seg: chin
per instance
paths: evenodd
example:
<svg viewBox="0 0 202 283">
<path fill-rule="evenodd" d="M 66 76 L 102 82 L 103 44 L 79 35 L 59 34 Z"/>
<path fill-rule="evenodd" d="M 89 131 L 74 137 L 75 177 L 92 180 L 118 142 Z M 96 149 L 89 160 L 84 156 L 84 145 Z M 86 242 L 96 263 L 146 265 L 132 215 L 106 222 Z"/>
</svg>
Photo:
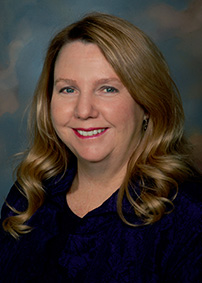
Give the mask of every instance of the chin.
<svg viewBox="0 0 202 283">
<path fill-rule="evenodd" d="M 107 155 L 90 154 L 80 155 L 79 155 L 77 154 L 76 156 L 78 160 L 79 162 L 79 160 L 87 162 L 94 163 L 100 162 L 106 159 L 107 157 Z"/>
</svg>

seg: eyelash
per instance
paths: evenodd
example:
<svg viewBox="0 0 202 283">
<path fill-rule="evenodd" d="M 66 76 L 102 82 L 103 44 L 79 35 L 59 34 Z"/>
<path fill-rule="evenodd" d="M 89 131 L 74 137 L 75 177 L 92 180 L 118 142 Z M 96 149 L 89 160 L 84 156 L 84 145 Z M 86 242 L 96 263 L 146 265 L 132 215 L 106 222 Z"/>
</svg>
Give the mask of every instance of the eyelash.
<svg viewBox="0 0 202 283">
<path fill-rule="evenodd" d="M 118 91 L 119 90 L 114 87 L 108 86 L 103 86 L 102 89 L 104 91 L 107 93 L 117 93 Z M 111 90 L 109 92 L 106 90 Z"/>
<path fill-rule="evenodd" d="M 62 92 L 66 91 L 66 93 L 73 93 L 74 92 L 74 88 L 70 87 L 66 87 L 62 88 L 59 92 L 60 93 L 64 93 Z M 66 90 L 70 90 L 70 92 L 68 91 Z"/>
</svg>

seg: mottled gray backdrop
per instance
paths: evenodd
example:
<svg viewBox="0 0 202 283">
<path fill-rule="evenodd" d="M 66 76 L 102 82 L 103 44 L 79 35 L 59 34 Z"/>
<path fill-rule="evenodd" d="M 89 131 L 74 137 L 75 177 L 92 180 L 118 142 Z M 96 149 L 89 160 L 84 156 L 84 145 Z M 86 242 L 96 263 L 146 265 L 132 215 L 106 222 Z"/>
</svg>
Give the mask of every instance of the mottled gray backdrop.
<svg viewBox="0 0 202 283">
<path fill-rule="evenodd" d="M 109 13 L 125 18 L 141 28 L 156 42 L 166 58 L 170 67 L 172 75 L 181 93 L 186 116 L 186 132 L 196 147 L 195 151 L 200 169 L 202 166 L 202 81 L 202 0 L 142 0 L 68 0 L 0 0 L 0 207 L 15 178 L 11 175 L 16 163 L 12 156 L 26 147 L 26 117 L 25 110 L 30 101 L 41 70 L 46 48 L 51 37 L 64 26 L 92 11 L 97 11 Z"/>
</svg>

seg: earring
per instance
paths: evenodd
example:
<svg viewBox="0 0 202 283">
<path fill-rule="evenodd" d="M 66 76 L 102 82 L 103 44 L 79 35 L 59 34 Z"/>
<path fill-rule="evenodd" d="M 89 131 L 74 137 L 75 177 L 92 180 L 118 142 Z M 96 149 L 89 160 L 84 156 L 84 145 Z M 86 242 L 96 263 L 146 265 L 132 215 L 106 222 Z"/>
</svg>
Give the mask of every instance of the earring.
<svg viewBox="0 0 202 283">
<path fill-rule="evenodd" d="M 146 131 L 148 126 L 149 118 L 145 118 L 143 121 L 143 131 Z"/>
</svg>

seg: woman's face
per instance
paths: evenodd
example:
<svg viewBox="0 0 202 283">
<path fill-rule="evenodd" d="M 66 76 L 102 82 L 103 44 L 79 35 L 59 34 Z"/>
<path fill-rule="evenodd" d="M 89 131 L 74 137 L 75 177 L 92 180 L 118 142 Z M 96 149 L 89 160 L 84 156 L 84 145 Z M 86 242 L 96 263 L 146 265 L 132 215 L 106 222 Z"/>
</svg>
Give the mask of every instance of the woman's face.
<svg viewBox="0 0 202 283">
<path fill-rule="evenodd" d="M 53 125 L 59 137 L 80 161 L 99 162 L 106 160 L 117 162 L 126 163 L 137 145 L 141 135 L 144 112 L 142 109 L 133 99 L 97 46 L 88 42 L 87 44 L 77 41 L 66 45 L 62 48 L 56 61 L 54 73 L 54 84 L 51 105 L 51 115 Z"/>
</svg>

